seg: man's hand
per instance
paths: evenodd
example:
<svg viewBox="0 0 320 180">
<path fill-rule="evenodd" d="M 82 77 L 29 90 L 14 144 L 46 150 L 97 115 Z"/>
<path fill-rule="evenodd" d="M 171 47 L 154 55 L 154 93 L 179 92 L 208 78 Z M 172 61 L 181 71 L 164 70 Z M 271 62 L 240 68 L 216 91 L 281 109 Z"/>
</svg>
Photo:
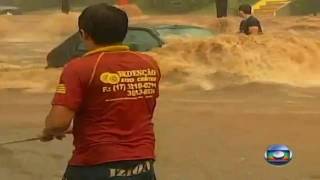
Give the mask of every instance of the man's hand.
<svg viewBox="0 0 320 180">
<path fill-rule="evenodd" d="M 53 140 L 54 138 L 54 136 L 46 133 L 45 129 L 40 136 L 39 134 L 40 141 L 43 142 L 48 142 Z"/>
<path fill-rule="evenodd" d="M 56 136 L 50 134 L 45 130 L 44 129 L 42 133 L 39 137 L 41 142 L 48 142 L 53 140 L 55 139 L 62 140 L 67 136 L 64 134 Z"/>
<path fill-rule="evenodd" d="M 45 129 L 44 129 L 42 133 L 39 137 L 40 138 L 42 142 L 46 142 L 51 141 L 55 139 L 61 140 L 65 138 L 65 134 L 71 134 L 72 132 L 72 127 L 71 125 L 73 117 L 75 113 L 71 110 L 63 106 L 60 106 L 56 105 L 58 106 L 53 106 L 46 119 Z"/>
</svg>

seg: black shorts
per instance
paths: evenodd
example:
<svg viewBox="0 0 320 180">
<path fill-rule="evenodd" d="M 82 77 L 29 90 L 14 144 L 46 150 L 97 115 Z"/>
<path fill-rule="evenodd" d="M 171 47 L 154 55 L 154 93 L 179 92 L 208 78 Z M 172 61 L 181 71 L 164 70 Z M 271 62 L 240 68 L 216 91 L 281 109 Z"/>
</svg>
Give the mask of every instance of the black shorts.
<svg viewBox="0 0 320 180">
<path fill-rule="evenodd" d="M 156 180 L 154 169 L 154 160 L 138 160 L 136 161 L 124 161 L 104 164 L 92 166 L 68 166 L 64 176 L 63 180 Z"/>
</svg>

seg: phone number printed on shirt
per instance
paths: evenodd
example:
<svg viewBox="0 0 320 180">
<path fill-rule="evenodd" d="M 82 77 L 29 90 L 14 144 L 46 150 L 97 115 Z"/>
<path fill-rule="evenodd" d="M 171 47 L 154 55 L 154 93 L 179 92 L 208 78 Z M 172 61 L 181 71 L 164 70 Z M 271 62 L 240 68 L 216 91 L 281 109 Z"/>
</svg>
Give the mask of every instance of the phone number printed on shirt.
<svg viewBox="0 0 320 180">
<path fill-rule="evenodd" d="M 126 92 L 126 96 L 129 97 L 148 96 L 156 94 L 157 84 L 157 72 L 156 70 L 148 69 L 143 69 L 145 70 L 122 71 L 118 71 L 117 73 L 113 73 L 107 72 L 101 74 L 100 79 L 103 83 L 107 84 L 107 86 L 103 87 L 102 90 L 103 93 L 107 93 Z"/>
</svg>

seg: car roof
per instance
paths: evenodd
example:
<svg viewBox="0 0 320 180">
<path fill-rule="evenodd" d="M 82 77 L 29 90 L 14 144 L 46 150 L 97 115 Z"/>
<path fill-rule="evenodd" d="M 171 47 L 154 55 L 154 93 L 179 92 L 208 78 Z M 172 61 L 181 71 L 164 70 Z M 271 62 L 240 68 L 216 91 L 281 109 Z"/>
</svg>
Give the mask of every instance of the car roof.
<svg viewBox="0 0 320 180">
<path fill-rule="evenodd" d="M 163 39 L 161 39 L 159 34 L 154 28 L 145 26 L 137 25 L 129 25 L 128 29 L 131 30 L 144 30 L 150 32 L 151 35 L 161 43 L 162 46 L 164 43 Z"/>
<path fill-rule="evenodd" d="M 136 25 L 129 25 L 128 29 L 136 29 L 149 30 L 154 31 L 154 28 L 146 26 Z"/>
<path fill-rule="evenodd" d="M 174 29 L 175 28 L 189 28 L 202 29 L 211 30 L 209 29 L 204 27 L 189 25 L 176 24 L 172 25 L 160 25 L 155 28 L 159 29 L 163 29 L 172 28 Z"/>
<path fill-rule="evenodd" d="M 129 26 L 138 27 L 143 27 L 153 29 L 170 28 L 191 28 L 206 29 L 210 30 L 209 28 L 202 26 L 194 25 L 178 24 L 159 23 L 141 23 L 137 24 L 133 24 Z"/>
</svg>

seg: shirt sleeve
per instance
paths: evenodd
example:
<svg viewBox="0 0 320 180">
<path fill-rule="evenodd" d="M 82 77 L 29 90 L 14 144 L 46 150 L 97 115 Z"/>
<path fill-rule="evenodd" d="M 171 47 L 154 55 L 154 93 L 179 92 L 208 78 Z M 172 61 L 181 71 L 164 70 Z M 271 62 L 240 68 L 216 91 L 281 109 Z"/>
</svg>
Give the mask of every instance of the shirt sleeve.
<svg viewBox="0 0 320 180">
<path fill-rule="evenodd" d="M 245 20 L 242 20 L 239 27 L 239 32 L 241 33 L 245 33 L 246 31 L 246 24 Z"/>
<path fill-rule="evenodd" d="M 71 63 L 67 65 L 66 65 L 61 75 L 60 80 L 55 93 L 52 103 L 52 105 L 60 105 L 68 108 L 76 112 L 80 106 L 82 102 L 83 96 L 82 98 L 83 92 L 83 91 L 81 87 L 81 83 L 80 78 L 74 66 L 75 65 Z"/>
</svg>

